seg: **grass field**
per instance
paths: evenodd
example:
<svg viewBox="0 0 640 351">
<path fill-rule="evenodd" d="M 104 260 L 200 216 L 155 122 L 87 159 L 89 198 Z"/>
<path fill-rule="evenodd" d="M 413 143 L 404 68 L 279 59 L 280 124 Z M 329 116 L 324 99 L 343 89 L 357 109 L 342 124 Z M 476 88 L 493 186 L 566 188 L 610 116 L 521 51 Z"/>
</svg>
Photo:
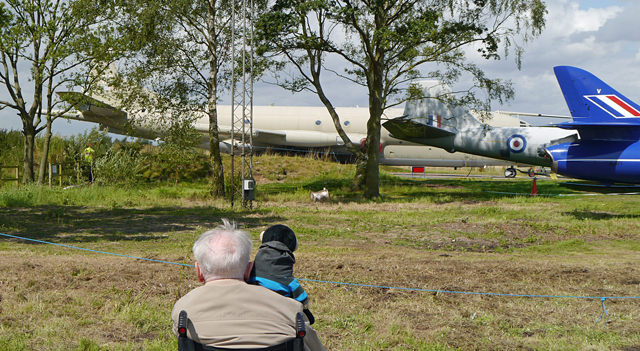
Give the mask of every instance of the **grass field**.
<svg viewBox="0 0 640 351">
<path fill-rule="evenodd" d="M 469 170 L 457 172 L 460 178 L 440 179 L 399 178 L 388 173 L 399 169 L 384 169 L 381 188 L 384 200 L 367 202 L 348 190 L 353 167 L 306 158 L 266 156 L 256 158 L 257 199 L 250 210 L 229 207 L 228 201 L 212 199 L 205 183 L 154 184 L 131 187 L 79 187 L 66 190 L 31 187 L 0 187 L 0 233 L 89 249 L 171 262 L 193 264 L 191 245 L 198 234 L 220 223 L 220 217 L 235 220 L 252 235 L 257 250 L 259 233 L 271 224 L 284 223 L 295 230 L 301 244 L 297 254 L 296 274 L 310 295 L 318 333 L 329 350 L 640 350 L 640 196 L 596 194 L 592 189 L 568 188 L 545 177 L 537 180 L 538 196 L 530 196 L 532 179 L 465 178 Z M 62 247 L 0 236 L 0 350 L 177 350 L 177 344 L 170 328 L 170 311 L 175 300 L 199 285 L 191 268 Z M 331 201 L 311 204 L 308 192 L 325 187 L 331 191 Z M 600 297 L 604 297 L 609 322 L 604 314 Z M 518 295 L 464 294 L 468 292 Z"/>
</svg>

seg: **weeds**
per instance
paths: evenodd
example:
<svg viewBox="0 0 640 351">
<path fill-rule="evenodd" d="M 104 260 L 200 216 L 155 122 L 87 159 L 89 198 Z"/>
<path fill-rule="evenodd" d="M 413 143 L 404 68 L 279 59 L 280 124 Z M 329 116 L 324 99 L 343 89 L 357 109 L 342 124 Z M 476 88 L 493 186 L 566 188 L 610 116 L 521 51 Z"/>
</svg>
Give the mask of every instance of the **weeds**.
<svg viewBox="0 0 640 351">
<path fill-rule="evenodd" d="M 210 194 L 207 181 L 156 183 L 137 182 L 128 187 L 96 184 L 71 188 L 0 187 L 0 229 L 3 233 L 125 255 L 191 264 L 190 247 L 200 233 L 220 223 L 220 217 L 235 220 L 252 235 L 256 249 L 260 232 L 274 223 L 288 224 L 299 236 L 296 271 L 311 299 L 311 308 L 317 319 L 316 328 L 328 350 L 587 349 L 600 350 L 632 348 L 640 345 L 638 300 L 606 300 L 611 323 L 593 323 L 603 311 L 599 299 L 583 299 L 483 296 L 345 285 L 326 281 L 433 290 L 571 296 L 639 296 L 637 259 L 640 248 L 639 210 L 636 197 L 532 197 L 484 192 L 507 188 L 518 193 L 530 191 L 530 180 L 491 181 L 445 180 L 409 180 L 385 174 L 382 187 L 384 202 L 365 201 L 349 190 L 352 167 L 306 157 L 281 157 L 270 155 L 256 158 L 258 187 L 255 210 L 231 209 L 228 199 L 215 199 Z M 191 269 L 4 238 L 0 243 L 0 350 L 175 350 L 177 346 L 168 316 L 175 300 L 199 285 Z M 332 199 L 323 203 L 310 203 L 309 191 L 328 188 Z M 539 192 L 560 193 L 566 191 L 555 182 L 538 180 Z"/>
</svg>

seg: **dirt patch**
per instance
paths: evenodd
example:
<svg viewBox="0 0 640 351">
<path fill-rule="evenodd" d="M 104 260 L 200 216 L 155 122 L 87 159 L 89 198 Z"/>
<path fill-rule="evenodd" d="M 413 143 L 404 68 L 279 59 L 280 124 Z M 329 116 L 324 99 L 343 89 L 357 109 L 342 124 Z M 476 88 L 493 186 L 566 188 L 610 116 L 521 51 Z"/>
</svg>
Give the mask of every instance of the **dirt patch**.
<svg viewBox="0 0 640 351">
<path fill-rule="evenodd" d="M 529 255 L 516 248 L 567 240 L 559 230 L 551 230 L 531 219 L 511 219 L 505 222 L 474 220 L 474 212 L 463 211 L 442 221 L 438 217 L 422 224 L 400 218 L 397 226 L 384 221 L 368 223 L 367 216 L 343 222 L 355 228 L 354 235 L 335 238 L 318 237 L 308 241 L 303 231 L 310 225 L 270 203 L 270 210 L 241 213 L 215 208 L 91 209 L 69 207 L 7 210 L 0 212 L 2 223 L 15 229 L 8 233 L 111 252 L 191 264 L 189 249 L 195 235 L 205 228 L 217 225 L 220 217 L 241 219 L 243 226 L 254 234 L 271 223 L 283 222 L 299 228 L 305 244 L 296 253 L 296 275 L 309 293 L 320 336 L 330 350 L 354 350 L 370 344 L 372 349 L 407 350 L 450 347 L 466 350 L 521 350 L 572 347 L 573 343 L 588 347 L 597 339 L 601 346 L 615 340 L 621 350 L 634 350 L 637 340 L 639 299 L 606 299 L 610 323 L 594 323 L 603 312 L 599 296 L 640 296 L 640 274 L 635 253 L 620 255 L 612 244 L 607 252 Z M 59 248 L 7 238 L 0 256 L 0 341 L 24 337 L 28 349 L 78 349 L 81 336 L 100 346 L 132 344 L 131 349 L 143 349 L 155 341 L 173 346 L 169 315 L 175 300 L 200 284 L 195 278 L 192 268 Z M 497 205 L 473 201 L 446 205 L 410 203 L 299 203 L 292 211 L 307 211 L 321 219 L 315 228 L 335 229 L 334 212 L 398 214 L 404 211 L 441 211 Z M 622 237 L 637 238 L 638 234 L 634 230 L 608 237 L 596 231 L 587 231 L 578 238 L 587 242 Z M 51 330 L 73 330 L 73 335 L 62 334 Z M 553 296 L 594 297 L 577 299 Z"/>
</svg>

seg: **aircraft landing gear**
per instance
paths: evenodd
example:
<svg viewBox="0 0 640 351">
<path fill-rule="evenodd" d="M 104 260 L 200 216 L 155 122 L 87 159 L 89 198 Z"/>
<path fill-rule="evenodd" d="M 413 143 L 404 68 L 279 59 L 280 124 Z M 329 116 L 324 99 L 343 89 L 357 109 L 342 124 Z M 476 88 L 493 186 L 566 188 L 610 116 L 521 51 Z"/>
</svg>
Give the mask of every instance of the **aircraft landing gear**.
<svg viewBox="0 0 640 351">
<path fill-rule="evenodd" d="M 538 175 L 549 176 L 549 174 L 545 169 L 543 166 L 538 172 L 533 168 L 529 168 L 527 171 L 520 170 L 514 167 L 509 167 L 505 169 L 504 174 L 505 178 L 515 178 L 518 172 L 525 174 L 532 178 L 537 176 Z"/>
<path fill-rule="evenodd" d="M 508 167 L 510 168 L 505 169 L 504 174 L 505 178 L 515 178 L 517 173 L 517 172 L 516 168 L 512 167 Z"/>
</svg>

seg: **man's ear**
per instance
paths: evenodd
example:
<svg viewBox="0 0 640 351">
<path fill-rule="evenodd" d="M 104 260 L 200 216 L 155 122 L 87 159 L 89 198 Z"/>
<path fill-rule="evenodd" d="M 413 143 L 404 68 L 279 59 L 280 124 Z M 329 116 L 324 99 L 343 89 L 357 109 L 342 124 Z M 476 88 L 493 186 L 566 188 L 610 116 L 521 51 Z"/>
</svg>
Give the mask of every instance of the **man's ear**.
<svg viewBox="0 0 640 351">
<path fill-rule="evenodd" d="M 251 260 L 247 265 L 244 275 L 244 281 L 247 282 L 249 281 L 251 271 L 252 271 L 254 264 L 253 260 L 252 262 Z"/>
<path fill-rule="evenodd" d="M 199 262 L 195 262 L 195 267 L 198 279 L 201 282 L 205 282 L 204 276 L 198 263 Z"/>
</svg>

